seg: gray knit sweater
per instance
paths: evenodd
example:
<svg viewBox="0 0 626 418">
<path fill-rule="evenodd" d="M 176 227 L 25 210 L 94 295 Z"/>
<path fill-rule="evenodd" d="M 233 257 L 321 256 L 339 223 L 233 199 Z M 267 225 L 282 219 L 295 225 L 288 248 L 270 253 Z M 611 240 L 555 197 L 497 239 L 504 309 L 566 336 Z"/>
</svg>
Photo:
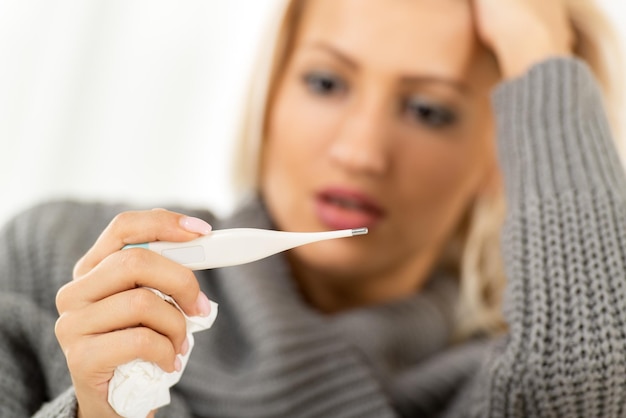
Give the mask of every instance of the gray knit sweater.
<svg viewBox="0 0 626 418">
<path fill-rule="evenodd" d="M 504 172 L 508 209 L 502 241 L 508 280 L 504 311 L 511 330 L 505 337 L 492 340 L 476 340 L 457 346 L 451 344 L 453 306 L 459 293 L 454 279 L 435 272 L 421 294 L 386 305 L 359 309 L 333 316 L 323 316 L 305 303 L 291 280 L 283 254 L 241 266 L 201 272 L 197 275 L 205 292 L 220 304 L 220 313 L 213 329 L 197 334 L 197 343 L 183 378 L 173 390 L 172 404 L 158 412 L 163 417 L 383 417 L 395 415 L 441 417 L 611 417 L 626 416 L 626 235 L 625 178 L 612 142 L 595 81 L 586 65 L 574 59 L 551 59 L 534 67 L 523 78 L 502 84 L 493 95 L 499 131 L 500 164 Z M 45 204 L 20 215 L 0 233 L 0 417 L 74 417 L 77 406 L 64 358 L 54 336 L 55 293 L 71 276 L 72 267 L 114 215 L 127 207 L 66 202 Z M 252 200 L 228 220 L 216 220 L 208 213 L 184 211 L 206 219 L 216 227 L 272 227 L 261 201 Z"/>
</svg>

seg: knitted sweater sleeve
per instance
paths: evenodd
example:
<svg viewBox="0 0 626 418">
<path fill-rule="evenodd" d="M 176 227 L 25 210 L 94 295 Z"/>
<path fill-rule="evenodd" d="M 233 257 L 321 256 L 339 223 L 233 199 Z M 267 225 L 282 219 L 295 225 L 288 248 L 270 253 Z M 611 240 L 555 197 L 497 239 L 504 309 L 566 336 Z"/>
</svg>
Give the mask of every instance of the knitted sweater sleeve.
<svg viewBox="0 0 626 418">
<path fill-rule="evenodd" d="M 55 338 L 54 329 L 57 314 L 54 302 L 57 289 L 71 278 L 72 265 L 89 246 L 89 242 L 98 234 L 95 230 L 105 221 L 98 222 L 94 218 L 98 211 L 81 209 L 76 205 L 64 202 L 39 205 L 20 214 L 0 230 L 0 417 L 74 417 L 76 413 L 76 402 L 63 354 Z M 94 228 L 85 227 L 91 223 Z M 80 237 L 78 231 L 85 235 Z"/>
<path fill-rule="evenodd" d="M 615 148 L 602 104 L 601 94 L 588 67 L 577 59 L 555 58 L 533 67 L 524 77 L 500 86 L 493 97 L 497 117 L 500 161 L 504 177 L 508 209 L 502 239 L 505 266 L 508 283 L 505 298 L 505 316 L 510 328 L 509 334 L 490 355 L 478 378 L 473 381 L 472 399 L 462 415 L 473 409 L 473 416 L 488 417 L 615 417 L 624 415 L 626 392 L 626 179 Z"/>
</svg>

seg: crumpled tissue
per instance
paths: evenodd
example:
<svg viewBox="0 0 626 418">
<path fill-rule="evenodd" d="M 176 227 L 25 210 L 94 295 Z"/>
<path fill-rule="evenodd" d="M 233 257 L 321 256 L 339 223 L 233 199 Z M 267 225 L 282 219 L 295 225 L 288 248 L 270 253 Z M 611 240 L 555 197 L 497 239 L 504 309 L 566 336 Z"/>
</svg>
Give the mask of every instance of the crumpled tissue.
<svg viewBox="0 0 626 418">
<path fill-rule="evenodd" d="M 170 373 L 166 373 L 154 363 L 137 359 L 117 367 L 112 378 L 109 383 L 108 394 L 108 401 L 116 413 L 126 418 L 145 418 L 153 410 L 170 403 L 170 396 L 169 389 L 179 381 L 184 371 L 194 344 L 193 333 L 210 328 L 216 319 L 218 308 L 216 303 L 212 302 L 209 317 L 189 317 L 183 313 L 186 320 L 186 330 L 189 348 L 185 355 L 179 355 L 182 365 L 181 370 Z M 177 308 L 182 312 L 182 310 L 172 298 L 155 289 L 147 288 Z"/>
</svg>

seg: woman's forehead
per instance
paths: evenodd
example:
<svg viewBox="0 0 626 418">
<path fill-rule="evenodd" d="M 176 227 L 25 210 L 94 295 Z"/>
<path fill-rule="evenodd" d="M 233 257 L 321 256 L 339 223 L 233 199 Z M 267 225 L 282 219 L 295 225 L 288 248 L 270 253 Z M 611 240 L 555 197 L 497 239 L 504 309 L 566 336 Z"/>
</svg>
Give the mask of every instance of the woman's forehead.
<svg viewBox="0 0 626 418">
<path fill-rule="evenodd" d="M 395 71 L 403 73 L 425 72 L 458 77 L 465 73 L 475 51 L 477 42 L 473 27 L 471 10 L 467 1 L 461 0 L 307 0 L 298 32 L 296 48 L 322 44 L 328 45 L 346 54 L 362 65 L 380 67 L 380 71 Z"/>
</svg>

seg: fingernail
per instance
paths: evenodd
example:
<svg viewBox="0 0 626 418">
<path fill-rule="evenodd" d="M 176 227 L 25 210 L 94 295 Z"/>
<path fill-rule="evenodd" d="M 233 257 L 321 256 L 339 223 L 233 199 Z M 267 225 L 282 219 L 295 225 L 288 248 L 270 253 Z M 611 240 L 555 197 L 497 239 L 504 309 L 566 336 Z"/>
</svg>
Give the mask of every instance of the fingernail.
<svg viewBox="0 0 626 418">
<path fill-rule="evenodd" d="M 212 229 L 211 225 L 201 219 L 193 217 L 184 216 L 180 218 L 180 225 L 186 230 L 190 232 L 198 233 L 204 235 L 208 234 Z"/>
<path fill-rule="evenodd" d="M 186 338 L 183 343 L 181 347 L 181 354 L 184 355 L 186 354 L 189 349 L 189 342 L 187 338 Z"/>
<path fill-rule="evenodd" d="M 211 305 L 209 300 L 206 295 L 202 292 L 200 292 L 197 298 L 196 302 L 196 306 L 200 316 L 205 317 L 209 315 L 211 309 Z"/>
<path fill-rule="evenodd" d="M 176 371 L 179 372 L 182 370 L 182 364 L 181 360 L 177 355 L 175 361 L 174 366 Z"/>
</svg>

